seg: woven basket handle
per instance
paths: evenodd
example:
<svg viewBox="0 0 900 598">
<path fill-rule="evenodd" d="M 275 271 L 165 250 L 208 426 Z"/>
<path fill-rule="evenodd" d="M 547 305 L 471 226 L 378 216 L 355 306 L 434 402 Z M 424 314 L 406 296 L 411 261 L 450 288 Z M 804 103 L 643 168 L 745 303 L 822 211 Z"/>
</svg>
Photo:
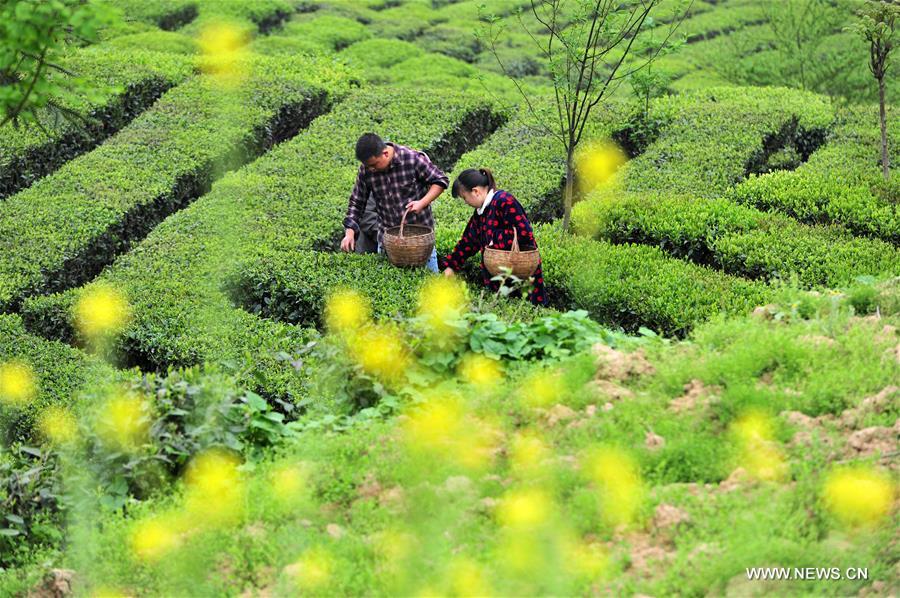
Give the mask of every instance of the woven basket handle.
<svg viewBox="0 0 900 598">
<path fill-rule="evenodd" d="M 511 252 L 519 253 L 520 251 L 517 238 L 517 233 L 515 225 L 513 228 L 514 237 L 511 248 Z"/>
<path fill-rule="evenodd" d="M 401 221 L 400 230 L 399 236 L 402 237 L 404 236 L 404 229 L 406 221 L 407 214 L 410 212 L 411 208 L 412 207 L 408 207 L 403 214 Z"/>
</svg>

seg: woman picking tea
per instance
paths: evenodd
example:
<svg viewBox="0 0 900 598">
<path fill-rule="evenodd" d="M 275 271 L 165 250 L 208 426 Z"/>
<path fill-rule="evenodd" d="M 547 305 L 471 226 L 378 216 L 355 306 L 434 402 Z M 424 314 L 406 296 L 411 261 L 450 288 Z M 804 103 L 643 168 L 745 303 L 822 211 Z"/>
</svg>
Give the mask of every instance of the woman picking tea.
<svg viewBox="0 0 900 598">
<path fill-rule="evenodd" d="M 475 209 L 460 240 L 453 251 L 445 259 L 444 275 L 451 276 L 461 270 L 467 258 L 487 248 L 511 250 L 515 229 L 519 245 L 536 249 L 537 245 L 530 222 L 522 206 L 512 194 L 502 190 L 497 190 L 493 175 L 488 168 L 464 170 L 452 184 L 452 196 L 462 198 L 467 204 Z M 527 297 L 535 305 L 546 305 L 548 301 L 540 261 L 531 279 L 533 286 Z M 501 283 L 492 280 L 482 255 L 481 271 L 484 285 L 496 293 Z"/>
</svg>

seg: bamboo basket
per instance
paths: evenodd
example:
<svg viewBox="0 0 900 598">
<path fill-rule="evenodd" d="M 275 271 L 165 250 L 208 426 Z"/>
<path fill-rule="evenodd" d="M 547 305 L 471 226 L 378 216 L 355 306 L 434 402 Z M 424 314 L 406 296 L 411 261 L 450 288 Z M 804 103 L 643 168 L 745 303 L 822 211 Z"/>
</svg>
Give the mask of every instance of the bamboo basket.
<svg viewBox="0 0 900 598">
<path fill-rule="evenodd" d="M 435 238 L 433 229 L 427 226 L 414 224 L 406 225 L 406 217 L 411 209 L 407 208 L 403 215 L 400 225 L 386 229 L 383 236 L 383 244 L 389 260 L 394 266 L 409 267 L 422 266 L 426 264 L 434 248 Z"/>
<path fill-rule="evenodd" d="M 511 273 L 521 279 L 526 279 L 534 274 L 540 262 L 540 255 L 537 249 L 520 252 L 517 237 L 517 231 L 513 227 L 514 238 L 510 251 L 486 247 L 483 252 L 484 263 L 488 271 L 494 276 L 501 274 L 503 268 L 511 268 Z"/>
</svg>

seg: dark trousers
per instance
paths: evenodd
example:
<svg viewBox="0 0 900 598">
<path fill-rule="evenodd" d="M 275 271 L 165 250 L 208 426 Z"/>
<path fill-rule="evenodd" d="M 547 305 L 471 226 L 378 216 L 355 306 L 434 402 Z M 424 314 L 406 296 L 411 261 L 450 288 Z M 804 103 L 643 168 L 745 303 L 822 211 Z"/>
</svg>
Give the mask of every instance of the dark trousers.
<svg viewBox="0 0 900 598">
<path fill-rule="evenodd" d="M 360 232 L 356 240 L 355 253 L 376 253 L 379 222 L 378 216 L 376 210 L 374 196 L 369 194 L 360 225 Z"/>
</svg>

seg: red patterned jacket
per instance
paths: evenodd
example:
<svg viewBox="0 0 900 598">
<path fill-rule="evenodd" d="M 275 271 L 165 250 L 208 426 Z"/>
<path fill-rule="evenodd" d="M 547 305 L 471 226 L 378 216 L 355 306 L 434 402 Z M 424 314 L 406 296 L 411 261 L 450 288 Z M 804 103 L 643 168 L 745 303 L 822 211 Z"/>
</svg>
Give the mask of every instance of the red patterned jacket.
<svg viewBox="0 0 900 598">
<path fill-rule="evenodd" d="M 510 249 L 513 241 L 513 227 L 516 228 L 520 248 L 524 250 L 537 247 L 532 227 L 522 206 L 514 196 L 506 191 L 496 190 L 490 202 L 481 215 L 476 209 L 471 217 L 460 240 L 453 251 L 445 258 L 445 266 L 457 271 L 461 270 L 466 259 L 490 246 L 500 249 Z M 541 264 L 532 276 L 533 286 L 527 298 L 536 305 L 547 305 L 548 299 L 545 291 Z M 499 287 L 499 282 L 491 281 L 492 277 L 486 268 L 482 257 L 481 270 L 484 285 L 496 292 Z"/>
</svg>

